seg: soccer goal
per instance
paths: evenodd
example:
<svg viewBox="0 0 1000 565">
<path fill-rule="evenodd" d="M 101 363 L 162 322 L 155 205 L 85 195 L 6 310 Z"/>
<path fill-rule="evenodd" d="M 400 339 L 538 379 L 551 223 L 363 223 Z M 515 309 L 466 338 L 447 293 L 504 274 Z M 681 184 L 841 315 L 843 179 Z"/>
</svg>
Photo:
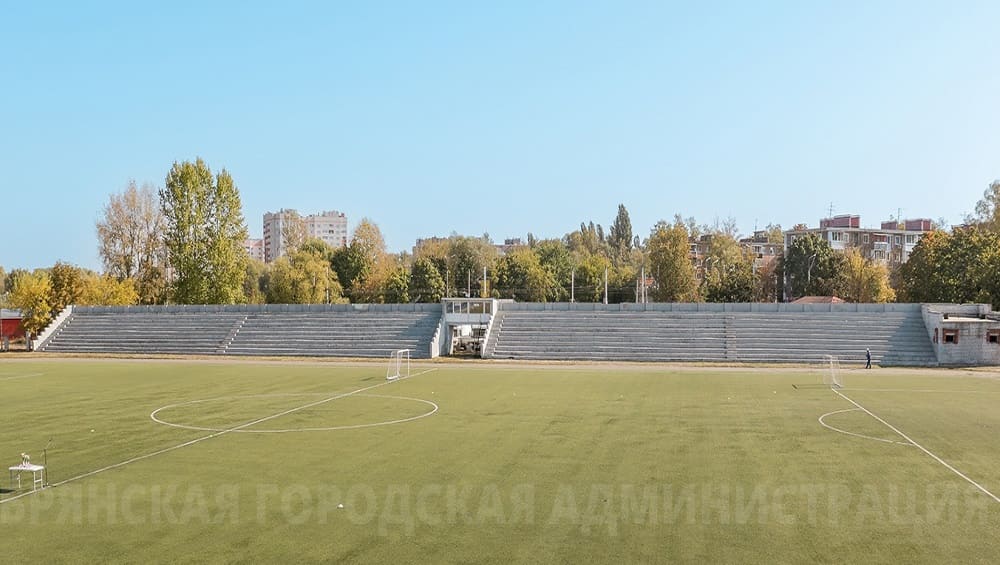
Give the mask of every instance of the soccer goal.
<svg viewBox="0 0 1000 565">
<path fill-rule="evenodd" d="M 832 388 L 842 388 L 843 384 L 842 383 L 840 372 L 839 357 L 832 355 L 824 355 L 823 384 Z"/>
<path fill-rule="evenodd" d="M 410 375 L 410 349 L 394 350 L 390 355 L 388 367 L 387 368 L 386 379 L 390 381 L 402 378 L 408 378 Z"/>
</svg>

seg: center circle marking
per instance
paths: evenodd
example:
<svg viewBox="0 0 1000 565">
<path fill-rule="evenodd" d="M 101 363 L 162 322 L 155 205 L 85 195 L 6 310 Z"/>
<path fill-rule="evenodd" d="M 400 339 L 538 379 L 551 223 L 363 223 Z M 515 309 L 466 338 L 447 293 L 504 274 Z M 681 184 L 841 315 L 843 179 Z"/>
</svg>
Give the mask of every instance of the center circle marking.
<svg viewBox="0 0 1000 565">
<path fill-rule="evenodd" d="M 151 419 L 160 424 L 177 428 L 210 432 L 243 433 L 281 433 L 348 430 L 397 424 L 409 422 L 430 416 L 437 412 L 439 408 L 437 404 L 427 400 L 416 398 L 391 395 L 365 394 L 355 394 L 334 398 L 331 402 L 341 398 L 360 397 L 383 398 L 416 402 L 425 404 L 431 407 L 427 412 L 407 418 L 369 423 L 339 426 L 279 429 L 234 429 L 240 426 L 225 428 L 196 426 L 167 421 L 157 416 L 159 412 L 173 408 L 224 400 L 258 398 L 292 397 L 299 396 L 327 396 L 327 393 L 288 393 L 280 394 L 241 395 L 194 400 L 163 406 L 153 411 L 150 415 Z"/>
</svg>

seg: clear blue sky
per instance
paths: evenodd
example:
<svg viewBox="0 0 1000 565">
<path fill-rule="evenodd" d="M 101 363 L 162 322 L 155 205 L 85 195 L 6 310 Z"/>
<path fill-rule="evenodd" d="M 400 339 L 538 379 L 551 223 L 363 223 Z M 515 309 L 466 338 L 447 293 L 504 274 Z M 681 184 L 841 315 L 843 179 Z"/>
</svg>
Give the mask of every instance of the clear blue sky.
<svg viewBox="0 0 1000 565">
<path fill-rule="evenodd" d="M 0 23 L 0 220 L 5 237 L 0 256 L 4 268 L 49 266 L 58 260 L 99 268 L 94 223 L 111 193 L 123 190 L 129 179 L 161 185 L 172 162 L 201 156 L 215 169 L 228 168 L 241 190 L 250 235 L 260 237 L 262 213 L 286 207 L 309 213 L 335 208 L 348 214 L 352 227 L 364 216 L 379 224 L 392 251 L 409 249 L 417 237 L 450 234 L 559 237 L 588 220 L 610 225 L 620 201 L 629 208 L 635 233 L 646 236 L 654 222 L 680 213 L 706 223 L 734 216 L 744 234 L 768 223 L 815 225 L 833 203 L 835 213 L 861 213 L 863 225 L 876 225 L 902 208 L 904 216 L 960 221 L 1000 171 L 1000 3 L 881 1 L 697 2 L 542 1 L 515 2 L 27 2 L 5 3 Z"/>
</svg>

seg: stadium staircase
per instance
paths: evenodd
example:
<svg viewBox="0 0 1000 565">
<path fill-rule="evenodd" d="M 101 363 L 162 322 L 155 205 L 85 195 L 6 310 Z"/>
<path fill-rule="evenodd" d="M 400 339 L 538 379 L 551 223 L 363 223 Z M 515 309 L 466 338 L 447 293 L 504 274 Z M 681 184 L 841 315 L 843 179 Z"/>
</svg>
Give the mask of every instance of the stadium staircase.
<svg viewBox="0 0 1000 565">
<path fill-rule="evenodd" d="M 824 355 L 837 355 L 844 363 L 865 362 L 865 348 L 871 348 L 874 363 L 899 366 L 934 366 L 937 361 L 918 305 L 896 305 L 884 311 L 718 311 L 704 312 L 682 311 L 615 310 L 616 304 L 606 310 L 507 310 L 502 312 L 487 343 L 484 356 L 496 358 L 552 360 L 706 361 L 798 363 L 819 361 Z"/>
</svg>

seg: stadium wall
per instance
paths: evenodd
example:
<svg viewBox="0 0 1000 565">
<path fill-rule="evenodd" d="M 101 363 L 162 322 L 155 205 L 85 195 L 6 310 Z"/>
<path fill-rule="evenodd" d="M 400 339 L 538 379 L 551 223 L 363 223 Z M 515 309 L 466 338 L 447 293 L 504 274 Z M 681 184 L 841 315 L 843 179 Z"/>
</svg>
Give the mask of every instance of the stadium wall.
<svg viewBox="0 0 1000 565">
<path fill-rule="evenodd" d="M 591 303 L 537 303 L 505 302 L 500 305 L 502 311 L 589 311 L 612 312 L 648 311 L 659 312 L 711 312 L 725 313 L 729 312 L 792 313 L 815 312 L 836 312 L 841 313 L 864 312 L 870 313 L 887 312 L 920 312 L 921 304 L 903 303 L 833 303 L 815 304 L 769 303 L 627 303 L 613 304 Z"/>
</svg>

